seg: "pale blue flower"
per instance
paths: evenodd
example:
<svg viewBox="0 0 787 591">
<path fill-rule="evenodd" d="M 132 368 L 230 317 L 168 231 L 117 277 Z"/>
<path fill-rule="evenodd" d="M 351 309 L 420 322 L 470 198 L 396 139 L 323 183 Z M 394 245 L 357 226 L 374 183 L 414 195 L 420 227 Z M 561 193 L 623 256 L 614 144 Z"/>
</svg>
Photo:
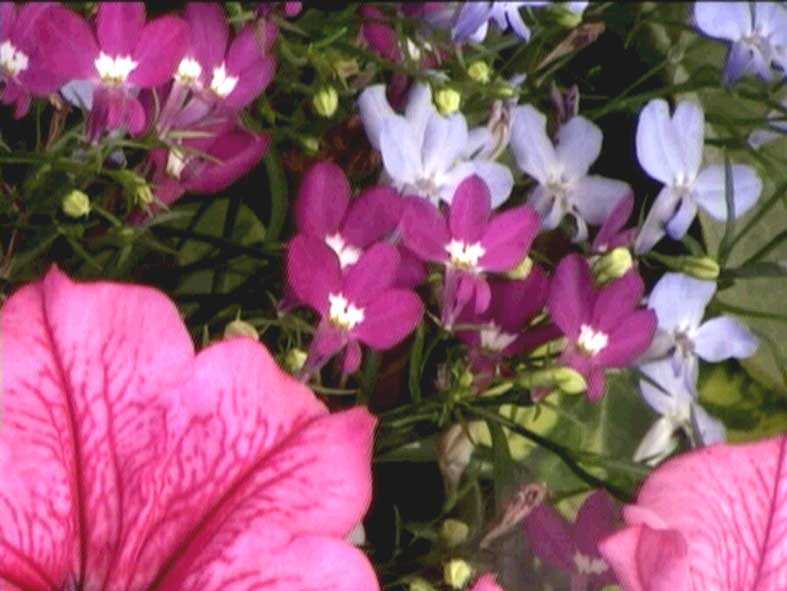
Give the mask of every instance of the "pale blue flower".
<svg viewBox="0 0 787 591">
<path fill-rule="evenodd" d="M 542 217 L 542 226 L 547 230 L 556 228 L 565 215 L 572 215 L 576 222 L 575 240 L 584 240 L 588 234 L 587 225 L 599 225 L 604 221 L 615 206 L 631 189 L 625 182 L 587 174 L 590 167 L 600 154 L 603 138 L 601 130 L 586 118 L 579 116 L 573 117 L 557 131 L 555 145 L 548 136 L 546 129 L 546 117 L 529 104 L 515 108 L 510 145 L 519 168 L 537 181 L 538 185 L 530 193 L 528 202 Z"/>
<path fill-rule="evenodd" d="M 440 115 L 433 103 L 429 84 L 416 83 L 410 92 L 404 116 L 397 114 L 386 100 L 384 85 L 375 85 L 364 90 L 359 99 L 361 117 L 371 144 L 381 152 L 387 180 L 403 194 L 416 194 L 437 203 L 441 200 L 450 203 L 457 187 L 464 179 L 474 174 L 480 176 L 489 188 L 493 207 L 497 207 L 508 198 L 513 187 L 513 176 L 508 167 L 488 159 L 482 153 L 490 143 L 490 132 L 485 126 L 469 130 L 464 116 L 459 111 L 446 117 Z"/>
<path fill-rule="evenodd" d="M 643 356 L 644 362 L 663 358 L 671 364 L 674 376 L 685 375 L 689 382 L 695 382 L 698 374 L 698 358 L 710 362 L 716 362 L 731 358 L 743 358 L 751 356 L 756 350 L 758 341 L 744 324 L 732 316 L 722 315 L 702 322 L 705 310 L 716 289 L 714 282 L 695 279 L 687 275 L 678 273 L 667 273 L 656 284 L 648 299 L 648 307 L 655 311 L 658 319 L 658 327 L 650 348 Z"/>
<path fill-rule="evenodd" d="M 650 101 L 641 112 L 636 133 L 636 149 L 639 163 L 648 174 L 664 184 L 645 220 L 635 243 L 635 252 L 641 254 L 651 249 L 666 233 L 674 239 L 680 239 L 686 234 L 700 207 L 713 218 L 722 221 L 727 219 L 727 206 L 725 194 L 725 167 L 721 165 L 709 165 L 701 169 L 704 140 L 704 112 L 698 104 L 686 101 L 679 102 L 672 117 L 666 100 L 656 99 Z M 735 218 L 740 216 L 754 205 L 762 190 L 762 182 L 753 168 L 734 163 L 731 167 L 732 192 Z"/>
<path fill-rule="evenodd" d="M 707 414 L 697 401 L 696 380 L 684 375 L 675 375 L 669 359 L 646 364 L 640 368 L 645 377 L 640 380 L 640 388 L 643 399 L 655 411 L 661 415 L 654 423 L 644 437 L 634 454 L 635 461 L 648 463 L 652 465 L 659 463 L 674 451 L 678 445 L 678 432 L 682 431 L 688 438 L 693 447 L 725 441 L 726 431 L 723 423 Z"/>
<path fill-rule="evenodd" d="M 775 66 L 784 71 L 787 60 L 787 9 L 782 2 L 710 2 L 702 1 L 695 3 L 694 16 L 698 28 L 708 36 L 731 42 L 730 48 L 724 74 L 724 82 L 729 84 L 748 73 L 754 73 L 766 80 L 772 80 Z"/>
<path fill-rule="evenodd" d="M 552 3 L 547 0 L 529 0 L 525 1 L 492 2 L 488 1 L 468 2 L 463 4 L 456 15 L 456 21 L 451 30 L 452 38 L 455 42 L 473 41 L 480 42 L 484 40 L 487 34 L 490 21 L 494 21 L 500 30 L 504 32 L 510 28 L 518 37 L 527 42 L 530 38 L 531 31 L 522 18 L 519 10 L 523 7 L 542 7 Z M 581 15 L 589 2 L 566 2 L 566 7 L 571 11 Z"/>
</svg>

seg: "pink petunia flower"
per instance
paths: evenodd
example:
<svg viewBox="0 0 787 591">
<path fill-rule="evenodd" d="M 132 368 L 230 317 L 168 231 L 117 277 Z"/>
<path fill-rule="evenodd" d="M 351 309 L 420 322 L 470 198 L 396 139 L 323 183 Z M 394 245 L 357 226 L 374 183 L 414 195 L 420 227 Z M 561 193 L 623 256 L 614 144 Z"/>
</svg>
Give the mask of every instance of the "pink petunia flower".
<svg viewBox="0 0 787 591">
<path fill-rule="evenodd" d="M 489 307 L 483 313 L 476 313 L 474 307 L 466 306 L 457 318 L 457 324 L 479 324 L 484 328 L 474 331 L 467 330 L 457 331 L 457 337 L 470 347 L 469 356 L 471 367 L 476 374 L 493 374 L 504 358 L 531 351 L 547 341 L 559 337 L 561 333 L 556 326 L 550 323 L 528 328 L 529 323 L 544 309 L 549 289 L 549 281 L 543 270 L 535 265 L 526 278 L 519 280 L 489 279 L 491 299 Z"/>
<path fill-rule="evenodd" d="M 164 204 L 171 204 L 187 192 L 202 193 L 215 193 L 224 189 L 246 174 L 258 164 L 270 144 L 270 136 L 265 133 L 252 133 L 237 127 L 228 129 L 223 125 L 206 132 L 213 134 L 208 137 L 184 140 L 180 145 L 169 149 L 159 148 L 149 151 L 148 161 L 151 166 L 151 180 L 156 197 Z"/>
<path fill-rule="evenodd" d="M 40 46 L 49 68 L 73 81 L 61 90 L 67 98 L 90 111 L 87 126 L 87 136 L 95 140 L 104 131 L 124 128 L 134 135 L 142 133 L 146 126 L 146 115 L 138 97 L 139 90 L 158 86 L 169 79 L 187 48 L 188 26 L 181 18 L 166 15 L 146 23 L 145 6 L 142 2 L 124 3 L 100 3 L 95 23 L 95 35 L 85 20 L 71 10 L 65 10 L 51 13 L 41 27 Z"/>
<path fill-rule="evenodd" d="M 599 541 L 614 531 L 619 512 L 607 494 L 602 491 L 596 491 L 586 498 L 578 512 L 574 523 L 570 523 L 549 504 L 543 503 L 533 510 L 524 520 L 524 529 L 534 554 L 544 563 L 571 574 L 571 591 L 598 591 L 606 586 L 617 582 L 612 570 L 600 555 L 598 548 Z"/>
<path fill-rule="evenodd" d="M 323 241 L 309 235 L 301 234 L 290 240 L 286 264 L 288 285 L 297 298 L 320 314 L 321 320 L 311 344 L 306 365 L 307 371 L 318 369 L 331 357 L 343 350 L 342 370 L 345 375 L 355 372 L 360 367 L 361 356 L 360 342 L 374 349 L 385 350 L 396 345 L 415 329 L 423 314 L 423 304 L 415 293 L 405 289 L 394 287 L 400 258 L 395 247 L 386 243 L 377 243 L 364 252 L 355 264 L 342 273 L 339 258 Z"/>
<path fill-rule="evenodd" d="M 14 105 L 14 118 L 21 118 L 28 112 L 32 96 L 45 96 L 57 91 L 65 80 L 61 74 L 48 68 L 42 56 L 38 41 L 40 34 L 40 25 L 51 13 L 65 10 L 57 4 L 45 2 L 20 5 L 10 2 L 2 2 L 0 6 L 0 89 L 0 101 L 7 105 Z"/>
<path fill-rule="evenodd" d="M 375 420 L 362 408 L 331 415 L 310 391 L 280 370 L 263 346 L 248 338 L 237 338 L 217 343 L 197 354 L 176 307 L 160 292 L 139 286 L 108 283 L 74 283 L 55 268 L 40 281 L 23 288 L 5 302 L 0 313 L 3 339 L 0 450 L 0 585 L 4 590 L 165 591 L 290 591 L 304 588 L 331 591 L 378 590 L 375 575 L 366 557 L 343 539 L 363 517 L 371 497 L 370 455 Z"/>
<path fill-rule="evenodd" d="M 528 206 L 515 207 L 492 216 L 490 192 L 480 177 L 473 175 L 461 182 L 453 196 L 447 219 L 435 205 L 419 197 L 407 197 L 408 203 L 401 220 L 400 229 L 406 245 L 423 260 L 443 264 L 446 269 L 442 294 L 442 323 L 449 328 L 466 305 L 472 305 L 478 315 L 488 309 L 491 299 L 491 292 L 484 274 L 508 271 L 524 259 L 539 227 L 538 215 Z"/>
<path fill-rule="evenodd" d="M 626 527 L 601 541 L 599 547 L 602 556 L 612 566 L 624 591 L 775 591 L 787 588 L 787 538 L 784 534 L 787 522 L 787 435 L 780 436 L 744 445 L 717 444 L 682 455 L 665 463 L 647 478 L 638 495 L 636 503 L 623 508 Z"/>
<path fill-rule="evenodd" d="M 592 401 L 597 401 L 603 396 L 605 385 L 604 369 L 611 367 L 626 367 L 648 348 L 656 329 L 657 321 L 654 311 L 638 308 L 644 288 L 641 278 L 634 269 L 599 289 L 594 286 L 592 275 L 587 261 L 581 255 L 571 254 L 561 260 L 552 278 L 547 306 L 553 320 L 568 339 L 560 361 L 580 372 L 588 382 L 588 398 Z"/>
<path fill-rule="evenodd" d="M 478 578 L 473 586 L 470 591 L 504 591 L 497 583 L 494 575 L 488 573 L 483 575 Z"/>
</svg>

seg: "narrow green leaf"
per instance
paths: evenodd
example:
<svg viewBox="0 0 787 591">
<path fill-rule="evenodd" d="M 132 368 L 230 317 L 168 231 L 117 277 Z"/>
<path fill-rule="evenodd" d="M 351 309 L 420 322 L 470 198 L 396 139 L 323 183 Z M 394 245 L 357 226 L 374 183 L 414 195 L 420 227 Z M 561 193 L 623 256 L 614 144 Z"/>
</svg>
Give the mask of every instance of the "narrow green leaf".
<svg viewBox="0 0 787 591">
<path fill-rule="evenodd" d="M 409 374 L 408 379 L 411 398 L 413 403 L 420 403 L 422 399 L 420 381 L 422 370 L 422 366 L 425 332 L 425 324 L 421 322 L 416 330 L 409 361 Z"/>
<path fill-rule="evenodd" d="M 264 159 L 264 162 L 269 181 L 269 188 L 271 203 L 271 212 L 266 234 L 266 238 L 273 241 L 277 240 L 283 228 L 286 217 L 288 201 L 288 190 L 286 178 L 283 171 L 281 162 L 275 147 L 270 147 Z"/>
<path fill-rule="evenodd" d="M 724 267 L 729 255 L 734 235 L 735 216 L 734 197 L 734 190 L 730 160 L 726 152 L 724 153 L 725 170 L 725 193 L 726 211 L 727 217 L 725 226 L 725 230 L 719 245 L 717 257 L 720 266 Z"/>
</svg>

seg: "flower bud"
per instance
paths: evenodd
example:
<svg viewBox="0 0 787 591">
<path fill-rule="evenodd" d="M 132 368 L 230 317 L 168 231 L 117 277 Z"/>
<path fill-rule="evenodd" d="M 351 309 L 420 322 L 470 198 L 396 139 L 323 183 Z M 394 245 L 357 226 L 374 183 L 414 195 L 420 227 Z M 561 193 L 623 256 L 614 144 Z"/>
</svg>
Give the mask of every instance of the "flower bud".
<svg viewBox="0 0 787 591">
<path fill-rule="evenodd" d="M 358 74 L 360 70 L 359 64 L 355 58 L 346 58 L 342 57 L 334 61 L 333 66 L 335 72 L 340 78 L 345 79 Z"/>
<path fill-rule="evenodd" d="M 592 266 L 592 272 L 597 284 L 602 285 L 622 276 L 630 270 L 633 264 L 633 260 L 630 251 L 624 247 L 617 247 L 596 259 Z"/>
<path fill-rule="evenodd" d="M 137 186 L 134 193 L 134 196 L 138 204 L 144 207 L 149 205 L 153 202 L 155 198 L 152 191 L 151 187 L 146 183 Z"/>
<path fill-rule="evenodd" d="M 446 488 L 449 494 L 455 492 L 463 474 L 470 462 L 474 448 L 474 444 L 467 435 L 465 427 L 460 424 L 454 424 L 439 437 L 437 444 L 437 458 L 438 466 L 442 474 Z"/>
<path fill-rule="evenodd" d="M 305 150 L 307 154 L 311 156 L 315 155 L 319 152 L 320 146 L 319 139 L 313 136 L 306 136 L 301 138 L 301 143 Z"/>
<path fill-rule="evenodd" d="M 90 199 L 84 192 L 74 189 L 64 196 L 62 202 L 62 211 L 68 216 L 72 218 L 78 218 L 89 215 L 90 209 Z"/>
<path fill-rule="evenodd" d="M 720 272 L 720 268 L 716 260 L 709 256 L 700 257 L 696 256 L 684 256 L 679 258 L 680 263 L 677 270 L 698 279 L 705 280 L 716 280 Z"/>
<path fill-rule="evenodd" d="M 572 368 L 566 367 L 557 367 L 530 372 L 521 377 L 518 382 L 520 386 L 531 389 L 535 388 L 550 387 L 556 387 L 568 394 L 579 394 L 585 391 L 587 387 L 587 383 L 582 375 Z"/>
<path fill-rule="evenodd" d="M 461 94 L 453 88 L 449 87 L 444 87 L 439 89 L 435 92 L 434 99 L 436 105 L 441 115 L 447 115 L 457 111 L 459 109 L 461 102 Z"/>
<path fill-rule="evenodd" d="M 302 369 L 307 359 L 307 353 L 301 349 L 295 348 L 288 351 L 285 357 L 284 362 L 285 368 L 292 373 L 296 373 Z"/>
<path fill-rule="evenodd" d="M 528 277 L 533 267 L 533 260 L 527 255 L 517 266 L 505 273 L 505 278 L 516 280 L 521 280 Z"/>
<path fill-rule="evenodd" d="M 473 80 L 482 84 L 487 84 L 491 78 L 491 69 L 487 63 L 479 60 L 472 63 L 468 68 L 467 72 L 469 77 Z"/>
<path fill-rule="evenodd" d="M 440 531 L 440 537 L 447 546 L 452 548 L 460 545 L 467 540 L 469 533 L 469 526 L 465 523 L 459 520 L 449 518 L 443 521 Z"/>
<path fill-rule="evenodd" d="M 249 323 L 239 319 L 236 319 L 225 326 L 224 334 L 224 338 L 239 337 L 247 337 L 255 340 L 259 340 L 259 335 L 257 330 Z"/>
<path fill-rule="evenodd" d="M 562 6 L 555 5 L 555 10 L 557 14 L 557 22 L 562 26 L 568 28 L 575 28 L 582 22 L 583 16 L 581 12 L 576 12 Z"/>
<path fill-rule="evenodd" d="M 339 99 L 337 91 L 333 86 L 328 85 L 320 88 L 312 99 L 312 104 L 314 109 L 317 114 L 323 117 L 328 118 L 332 117 L 336 112 L 338 107 Z"/>
<path fill-rule="evenodd" d="M 422 578 L 417 577 L 410 580 L 409 584 L 408 591 L 436 591 L 432 585 Z"/>
<path fill-rule="evenodd" d="M 462 589 L 469 581 L 473 574 L 473 569 L 466 561 L 459 559 L 452 559 L 444 565 L 444 582 L 453 589 Z"/>
</svg>

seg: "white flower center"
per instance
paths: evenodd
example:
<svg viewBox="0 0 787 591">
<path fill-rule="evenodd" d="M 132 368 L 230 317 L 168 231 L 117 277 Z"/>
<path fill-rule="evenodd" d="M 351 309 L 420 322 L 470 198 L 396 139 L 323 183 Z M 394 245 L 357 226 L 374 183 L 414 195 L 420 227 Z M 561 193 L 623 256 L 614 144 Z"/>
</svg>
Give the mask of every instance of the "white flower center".
<svg viewBox="0 0 787 591">
<path fill-rule="evenodd" d="M 95 67 L 98 72 L 102 82 L 114 85 L 122 84 L 126 81 L 129 75 L 138 65 L 129 55 L 112 57 L 102 52 L 94 62 Z"/>
<path fill-rule="evenodd" d="M 9 41 L 4 41 L 0 46 L 0 68 L 3 74 L 11 78 L 15 77 L 20 73 L 27 69 L 29 65 L 29 59 L 27 55 L 16 47 Z"/>
<path fill-rule="evenodd" d="M 607 571 L 609 567 L 603 559 L 593 557 L 585 555 L 578 551 L 574 555 L 573 560 L 578 572 L 583 575 L 599 575 Z"/>
<path fill-rule="evenodd" d="M 238 82 L 239 78 L 235 76 L 228 76 L 227 73 L 226 66 L 223 62 L 219 67 L 215 67 L 213 70 L 210 88 L 213 92 L 221 98 L 226 98 L 235 88 Z"/>
<path fill-rule="evenodd" d="M 166 166 L 166 171 L 168 175 L 176 179 L 180 179 L 183 170 L 190 159 L 190 157 L 181 149 L 174 147 L 168 152 L 168 156 Z"/>
<path fill-rule="evenodd" d="M 197 82 L 202 72 L 202 67 L 196 59 L 188 57 L 182 59 L 175 74 L 175 77 L 178 82 L 189 85 Z"/>
<path fill-rule="evenodd" d="M 336 234 L 325 237 L 325 243 L 334 250 L 338 257 L 340 262 L 340 266 L 344 268 L 357 262 L 362 254 L 361 250 L 350 245 L 346 244 L 341 234 L 337 232 Z"/>
<path fill-rule="evenodd" d="M 507 347 L 516 340 L 517 336 L 512 334 L 501 331 L 501 328 L 492 321 L 480 330 L 480 339 L 482 348 L 491 351 L 501 351 Z"/>
<path fill-rule="evenodd" d="M 364 321 L 364 310 L 355 306 L 351 303 L 341 294 L 329 294 L 329 321 L 342 330 L 350 330 L 360 323 Z"/>
<path fill-rule="evenodd" d="M 451 266 L 471 270 L 476 268 L 479 260 L 486 252 L 480 242 L 469 244 L 452 238 L 450 243 L 444 247 L 449 254 Z"/>
<path fill-rule="evenodd" d="M 582 324 L 580 328 L 580 334 L 577 340 L 577 345 L 586 353 L 590 355 L 596 355 L 607 346 L 609 340 L 608 335 L 600 331 L 597 331 L 588 325 Z"/>
</svg>

